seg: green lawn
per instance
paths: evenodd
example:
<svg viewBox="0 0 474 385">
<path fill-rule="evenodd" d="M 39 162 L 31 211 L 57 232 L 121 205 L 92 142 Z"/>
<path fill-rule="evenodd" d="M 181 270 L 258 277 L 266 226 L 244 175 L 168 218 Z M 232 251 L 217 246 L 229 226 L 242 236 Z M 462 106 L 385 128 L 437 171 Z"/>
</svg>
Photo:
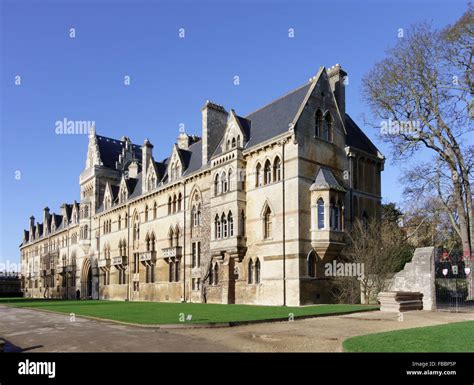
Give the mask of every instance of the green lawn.
<svg viewBox="0 0 474 385">
<path fill-rule="evenodd" d="M 139 324 L 173 324 L 180 323 L 180 315 L 192 315 L 192 320 L 185 322 L 199 323 L 233 322 L 271 319 L 288 318 L 291 312 L 295 318 L 306 316 L 319 316 L 336 313 L 344 313 L 379 309 L 377 306 L 336 304 L 332 305 L 320 305 L 300 307 L 265 306 L 206 304 L 139 302 L 107 301 L 43 300 L 15 298 L 0 298 L 0 304 L 18 307 L 49 310 L 68 314 L 73 313 L 78 316 L 82 315 Z"/>
<path fill-rule="evenodd" d="M 343 342 L 343 346 L 346 351 L 353 352 L 474 352 L 474 321 L 466 321 L 450 324 L 424 327 L 372 334 L 354 337 L 348 339 Z"/>
</svg>

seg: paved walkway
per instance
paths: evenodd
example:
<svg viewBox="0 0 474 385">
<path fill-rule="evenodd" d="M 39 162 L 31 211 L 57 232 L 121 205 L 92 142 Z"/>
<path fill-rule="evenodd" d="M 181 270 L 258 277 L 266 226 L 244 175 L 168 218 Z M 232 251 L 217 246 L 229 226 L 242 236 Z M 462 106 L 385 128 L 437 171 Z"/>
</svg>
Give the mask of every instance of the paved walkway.
<svg viewBox="0 0 474 385">
<path fill-rule="evenodd" d="M 113 352 L 126 351 L 167 351 L 234 351 L 281 352 L 294 351 L 333 352 L 342 351 L 342 341 L 348 337 L 384 331 L 424 326 L 428 326 L 474 319 L 474 313 L 458 313 L 414 311 L 405 313 L 403 321 L 398 321 L 397 314 L 378 311 L 308 319 L 298 321 L 248 325 L 229 328 L 199 329 L 172 329 L 164 330 L 122 325 L 76 317 L 75 322 L 71 322 L 68 315 L 49 313 L 29 309 L 0 306 L 0 337 L 8 341 L 7 350 L 28 351 L 57 351 L 74 352 L 109 351 Z"/>
<path fill-rule="evenodd" d="M 184 336 L 153 328 L 143 328 L 87 319 L 78 317 L 72 323 L 69 316 L 57 313 L 45 312 L 22 308 L 16 308 L 0 305 L 0 339 L 7 340 L 6 351 L 51 352 L 187 352 L 210 351 L 227 351 L 232 350 L 210 340 L 205 340 L 198 337 Z"/>
</svg>

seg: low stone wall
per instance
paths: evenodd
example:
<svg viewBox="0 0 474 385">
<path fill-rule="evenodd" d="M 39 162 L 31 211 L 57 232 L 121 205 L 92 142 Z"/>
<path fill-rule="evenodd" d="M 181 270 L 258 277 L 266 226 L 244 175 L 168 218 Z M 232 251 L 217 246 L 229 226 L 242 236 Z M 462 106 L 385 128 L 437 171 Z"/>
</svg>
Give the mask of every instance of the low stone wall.
<svg viewBox="0 0 474 385">
<path fill-rule="evenodd" d="M 406 264 L 403 270 L 396 274 L 393 278 L 388 290 L 392 291 L 421 292 L 423 295 L 423 310 L 436 310 L 435 279 L 435 271 L 434 260 L 436 251 L 436 247 L 426 247 L 422 248 L 416 248 L 412 261 Z"/>
</svg>

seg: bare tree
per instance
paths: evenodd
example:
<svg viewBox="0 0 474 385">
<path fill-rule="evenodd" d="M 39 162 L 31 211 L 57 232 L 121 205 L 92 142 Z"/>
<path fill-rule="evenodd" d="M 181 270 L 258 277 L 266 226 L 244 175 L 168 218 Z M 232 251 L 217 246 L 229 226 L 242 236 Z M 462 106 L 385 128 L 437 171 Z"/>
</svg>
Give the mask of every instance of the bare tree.
<svg viewBox="0 0 474 385">
<path fill-rule="evenodd" d="M 385 218 L 379 219 L 375 218 L 366 223 L 357 219 L 348 234 L 349 241 L 341 259 L 345 262 L 362 264 L 364 268 L 364 276 L 357 278 L 335 279 L 335 292 L 341 301 L 351 301 L 354 297 L 354 291 L 358 286 L 367 303 L 379 293 L 387 288 L 389 278 L 396 272 L 401 269 L 412 253 L 413 248 L 408 243 L 405 235 L 394 218 Z"/>
<path fill-rule="evenodd" d="M 406 36 L 400 39 L 395 47 L 388 51 L 386 58 L 380 62 L 368 73 L 363 82 L 364 95 L 376 117 L 391 122 L 396 122 L 405 129 L 391 130 L 383 133 L 383 139 L 392 145 L 394 158 L 398 160 L 412 157 L 414 153 L 422 149 L 429 150 L 440 164 L 439 169 L 449 177 L 438 181 L 449 185 L 449 198 L 445 195 L 443 199 L 447 204 L 446 209 L 451 211 L 461 241 L 464 254 L 471 256 L 474 249 L 474 217 L 472 197 L 472 163 L 473 147 L 465 143 L 466 139 L 474 129 L 469 113 L 474 92 L 472 66 L 474 35 L 474 13 L 473 8 L 470 4 L 465 14 L 453 25 L 438 31 L 427 24 L 415 25 Z"/>
</svg>

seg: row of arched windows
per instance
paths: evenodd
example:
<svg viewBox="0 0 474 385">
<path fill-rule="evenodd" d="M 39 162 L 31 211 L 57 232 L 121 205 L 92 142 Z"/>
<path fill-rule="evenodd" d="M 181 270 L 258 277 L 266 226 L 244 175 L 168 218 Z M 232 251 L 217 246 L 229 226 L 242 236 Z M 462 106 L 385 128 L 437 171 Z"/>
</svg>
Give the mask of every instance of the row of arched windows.
<svg viewBox="0 0 474 385">
<path fill-rule="evenodd" d="M 173 214 L 182 210 L 182 196 L 181 191 L 178 195 L 174 194 L 173 196 L 169 196 L 168 201 L 168 214 Z"/>
<path fill-rule="evenodd" d="M 273 182 L 277 182 L 281 180 L 282 175 L 281 164 L 280 156 L 276 156 L 272 164 L 268 159 L 264 162 L 263 169 L 260 162 L 257 163 L 255 171 L 255 186 L 258 187 L 269 184 Z"/>
<path fill-rule="evenodd" d="M 169 247 L 177 247 L 179 246 L 180 236 L 180 230 L 178 226 L 177 226 L 173 229 L 171 226 L 168 233 L 168 237 Z"/>
<path fill-rule="evenodd" d="M 156 251 L 156 241 L 154 232 L 152 232 L 150 236 L 150 234 L 147 234 L 145 238 L 146 246 L 146 250 L 149 251 L 153 252 Z"/>
<path fill-rule="evenodd" d="M 214 180 L 214 195 L 218 195 L 223 194 L 233 189 L 233 170 L 231 167 L 227 172 L 223 170 L 220 174 L 218 171 L 215 175 Z"/>
<path fill-rule="evenodd" d="M 234 223 L 233 216 L 230 210 L 227 215 L 223 213 L 219 216 L 217 213 L 214 220 L 214 229 L 215 239 L 222 239 L 234 236 Z"/>
<path fill-rule="evenodd" d="M 315 137 L 321 138 L 327 141 L 333 142 L 333 119 L 331 114 L 328 110 L 325 114 L 320 110 L 318 109 L 315 115 Z"/>
<path fill-rule="evenodd" d="M 259 258 L 257 258 L 255 262 L 251 259 L 249 260 L 248 265 L 248 283 L 251 284 L 259 284 L 261 281 L 261 266 Z"/>
<path fill-rule="evenodd" d="M 237 138 L 233 137 L 232 138 L 228 138 L 226 144 L 226 150 L 229 150 L 237 147 L 237 146 L 241 147 L 242 146 L 240 134 L 239 136 L 238 134 Z"/>
</svg>

